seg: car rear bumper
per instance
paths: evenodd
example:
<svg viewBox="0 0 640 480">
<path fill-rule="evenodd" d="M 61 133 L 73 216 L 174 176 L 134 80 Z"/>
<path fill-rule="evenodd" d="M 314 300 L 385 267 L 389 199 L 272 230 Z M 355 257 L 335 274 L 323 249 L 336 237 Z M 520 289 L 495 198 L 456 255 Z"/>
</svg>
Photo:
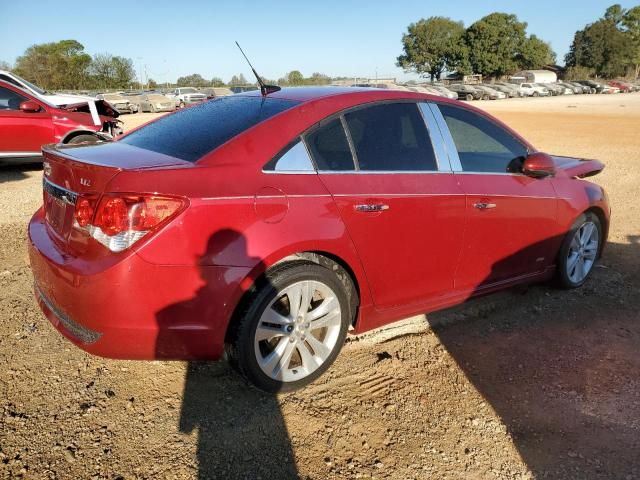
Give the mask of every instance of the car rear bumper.
<svg viewBox="0 0 640 480">
<path fill-rule="evenodd" d="M 129 252 L 102 268 L 81 259 L 69 259 L 48 235 L 41 209 L 29 223 L 29 255 L 35 283 L 35 294 L 42 311 L 56 329 L 79 348 L 99 356 L 122 359 L 147 359 L 216 360 L 223 355 L 226 329 L 234 304 L 230 299 L 239 296 L 240 283 L 248 273 L 247 268 L 209 266 L 205 267 L 154 265 L 144 260 L 134 252 Z"/>
</svg>

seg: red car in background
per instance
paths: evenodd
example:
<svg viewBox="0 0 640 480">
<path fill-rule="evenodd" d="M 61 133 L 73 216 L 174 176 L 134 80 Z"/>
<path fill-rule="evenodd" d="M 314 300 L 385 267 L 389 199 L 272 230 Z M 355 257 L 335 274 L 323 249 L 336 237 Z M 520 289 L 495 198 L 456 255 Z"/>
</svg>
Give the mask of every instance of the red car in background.
<svg viewBox="0 0 640 480">
<path fill-rule="evenodd" d="M 43 99 L 35 96 L 16 86 L 0 80 L 0 162 L 32 161 L 41 158 L 41 147 L 46 144 L 55 143 L 94 143 L 101 140 L 110 141 L 121 131 L 116 120 L 119 113 L 104 101 L 94 101 L 95 111 L 91 113 L 92 107 L 86 102 L 64 106 L 54 106 Z"/>
<path fill-rule="evenodd" d="M 484 112 L 454 100 L 411 92 L 352 88 L 293 88 L 271 93 L 250 92 L 212 100 L 160 118 L 112 142 L 91 146 L 49 146 L 45 148 L 44 203 L 29 224 L 30 256 L 38 302 L 54 326 L 80 348 L 101 356 L 131 359 L 219 359 L 225 353 L 239 372 L 264 391 L 292 390 L 313 381 L 334 361 L 349 330 L 359 333 L 408 316 L 433 311 L 516 284 L 554 279 L 563 288 L 577 288 L 585 282 L 606 241 L 610 211 L 604 189 L 582 179 L 603 169 L 599 161 L 552 156 L 540 152 L 507 126 Z"/>
<path fill-rule="evenodd" d="M 608 82 L 608 85 L 615 87 L 619 89 L 621 93 L 628 93 L 633 91 L 633 85 L 629 84 L 629 83 L 616 80 L 612 80 Z"/>
</svg>

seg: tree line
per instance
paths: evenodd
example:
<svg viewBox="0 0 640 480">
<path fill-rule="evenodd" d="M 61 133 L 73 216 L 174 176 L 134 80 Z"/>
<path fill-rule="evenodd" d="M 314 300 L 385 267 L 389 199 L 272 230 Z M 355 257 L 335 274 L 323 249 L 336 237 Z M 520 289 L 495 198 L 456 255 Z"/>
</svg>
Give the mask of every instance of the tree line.
<svg viewBox="0 0 640 480">
<path fill-rule="evenodd" d="M 430 77 L 432 81 L 440 78 L 444 72 L 457 72 L 463 74 L 481 74 L 486 77 L 499 77 L 510 74 L 522 69 L 536 69 L 555 62 L 556 55 L 549 44 L 536 36 L 526 34 L 527 23 L 519 21 L 516 15 L 496 12 L 482 18 L 466 28 L 463 23 L 445 17 L 435 16 L 410 24 L 402 38 L 403 53 L 397 57 L 397 65 L 407 71 Z"/>
<path fill-rule="evenodd" d="M 628 75 L 637 78 L 640 74 L 640 5 L 625 10 L 618 3 L 608 8 L 603 17 L 576 32 L 569 53 L 564 57 L 570 73 L 575 72 L 584 75 L 593 75 L 611 78 Z"/>
<path fill-rule="evenodd" d="M 462 74 L 481 73 L 484 77 L 495 78 L 512 74 L 519 70 L 536 69 L 555 63 L 556 55 L 548 42 L 526 32 L 527 23 L 519 21 L 516 15 L 496 12 L 482 18 L 466 28 L 463 23 L 444 17 L 434 16 L 410 24 L 402 38 L 403 53 L 397 57 L 397 65 L 407 71 L 430 77 L 432 81 L 440 78 L 444 72 L 456 72 Z M 629 9 L 623 9 L 618 3 L 607 9 L 603 17 L 576 32 L 570 50 L 565 59 L 569 77 L 603 76 L 610 78 L 627 75 L 640 76 L 640 5 Z"/>
</svg>

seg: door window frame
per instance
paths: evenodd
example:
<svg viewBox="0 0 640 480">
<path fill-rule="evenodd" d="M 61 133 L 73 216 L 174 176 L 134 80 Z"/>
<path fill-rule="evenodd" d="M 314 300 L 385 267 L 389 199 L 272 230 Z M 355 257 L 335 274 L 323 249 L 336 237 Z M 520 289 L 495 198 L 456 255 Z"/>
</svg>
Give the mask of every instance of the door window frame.
<svg viewBox="0 0 640 480">
<path fill-rule="evenodd" d="M 360 175 L 405 174 L 433 174 L 452 173 L 453 167 L 446 143 L 446 139 L 435 112 L 444 120 L 436 105 L 431 102 L 412 99 L 390 99 L 379 101 L 369 102 L 342 110 L 324 118 L 298 135 L 279 152 L 263 167 L 262 172 L 270 174 L 298 174 L 303 173 Z M 345 115 L 351 112 L 380 105 L 398 103 L 411 103 L 415 105 L 424 122 L 427 135 L 432 147 L 437 170 L 360 170 L 357 159 L 357 155 L 346 120 Z M 351 153 L 354 166 L 354 170 L 329 170 L 319 169 L 308 145 L 306 137 L 336 119 L 339 119 L 344 131 Z M 273 160 L 279 158 L 289 150 L 300 138 L 312 161 L 314 171 L 297 171 L 275 170 Z"/>
<path fill-rule="evenodd" d="M 453 173 L 459 174 L 478 175 L 491 175 L 514 176 L 526 176 L 522 173 L 514 172 L 484 172 L 463 170 L 456 145 L 442 112 L 440 111 L 438 103 L 431 103 L 429 105 L 436 122 L 439 127 Z M 517 142 L 522 144 L 525 149 L 527 154 L 531 153 L 529 147 L 520 140 L 514 136 L 507 130 L 490 119 L 477 113 L 467 109 L 453 105 L 446 105 L 455 108 L 459 108 L 476 115 L 480 116 L 487 121 L 492 123 L 494 126 L 513 138 Z"/>
</svg>

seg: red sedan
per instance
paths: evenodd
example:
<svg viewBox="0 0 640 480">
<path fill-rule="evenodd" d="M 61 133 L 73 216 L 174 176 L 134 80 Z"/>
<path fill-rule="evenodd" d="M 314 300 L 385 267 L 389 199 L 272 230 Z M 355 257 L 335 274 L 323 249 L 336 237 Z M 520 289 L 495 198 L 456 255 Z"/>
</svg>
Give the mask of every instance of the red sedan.
<svg viewBox="0 0 640 480">
<path fill-rule="evenodd" d="M 521 283 L 554 279 L 561 287 L 574 288 L 584 284 L 606 241 L 610 212 L 605 191 L 581 178 L 598 173 L 604 166 L 596 161 L 550 156 L 540 152 L 504 124 L 481 111 L 456 101 L 411 92 L 348 88 L 288 88 L 265 96 L 252 92 L 213 100 L 158 119 L 111 143 L 92 146 L 50 146 L 45 148 L 44 206 L 36 212 L 29 226 L 30 255 L 39 305 L 56 328 L 80 348 L 100 356 L 130 359 L 221 359 L 225 350 L 231 363 L 254 384 L 267 391 L 292 390 L 315 380 L 336 358 L 348 330 L 359 333 L 411 315 L 438 310 L 476 296 Z"/>
<path fill-rule="evenodd" d="M 117 119 L 118 113 L 105 101 L 94 101 L 95 109 L 93 113 L 87 102 L 60 107 L 50 104 L 44 99 L 37 97 L 14 85 L 0 80 L 0 164 L 4 161 L 21 161 L 38 159 L 42 156 L 41 145 L 52 143 L 94 143 L 100 140 L 110 140 L 120 132 Z"/>
</svg>

